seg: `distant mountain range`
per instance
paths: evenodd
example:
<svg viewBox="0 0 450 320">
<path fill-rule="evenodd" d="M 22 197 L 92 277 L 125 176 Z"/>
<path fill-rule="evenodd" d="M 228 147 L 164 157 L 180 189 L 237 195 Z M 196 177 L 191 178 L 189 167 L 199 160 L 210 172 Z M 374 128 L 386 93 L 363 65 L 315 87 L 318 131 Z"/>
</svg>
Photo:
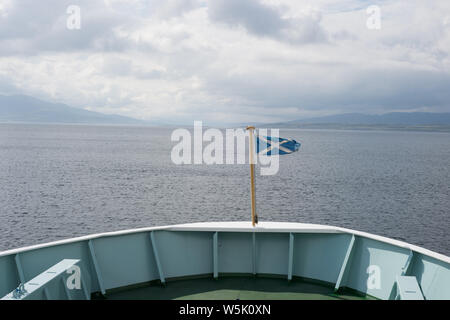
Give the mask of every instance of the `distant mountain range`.
<svg viewBox="0 0 450 320">
<path fill-rule="evenodd" d="M 8 96 L 0 95 L 0 122 L 19 122 L 42 123 L 65 123 L 88 124 L 150 124 L 144 121 L 118 115 L 110 115 L 86 110 L 79 108 L 71 107 L 67 105 L 59 103 L 53 103 L 22 95 L 18 95 Z"/>
<path fill-rule="evenodd" d="M 160 121 L 146 121 L 118 115 L 111 115 L 95 112 L 73 107 L 60 103 L 53 103 L 23 95 L 14 95 L 10 96 L 0 95 L 0 122 L 55 123 L 94 124 L 152 125 L 167 126 L 174 126 Z M 398 130 L 411 130 L 450 131 L 450 113 L 401 112 L 395 112 L 379 115 L 370 115 L 358 113 L 351 113 L 274 123 L 266 124 L 258 124 L 258 127 L 300 128 L 361 129 L 378 129 L 382 128 Z"/>
<path fill-rule="evenodd" d="M 433 129 L 450 131 L 450 113 L 437 113 L 415 112 L 394 112 L 378 115 L 371 115 L 356 113 L 351 113 L 297 120 L 276 123 L 272 123 L 268 126 L 276 126 L 284 128 L 340 128 L 357 129 L 378 128 L 382 127 L 394 129 L 406 129 L 435 130 Z"/>
</svg>

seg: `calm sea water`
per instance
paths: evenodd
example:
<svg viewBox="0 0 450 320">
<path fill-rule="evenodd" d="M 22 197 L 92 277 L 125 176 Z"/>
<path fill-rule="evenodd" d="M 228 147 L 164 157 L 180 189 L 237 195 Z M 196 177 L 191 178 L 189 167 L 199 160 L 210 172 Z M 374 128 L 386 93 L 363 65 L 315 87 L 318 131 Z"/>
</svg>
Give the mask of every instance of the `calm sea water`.
<svg viewBox="0 0 450 320">
<path fill-rule="evenodd" d="M 249 220 L 249 165 L 191 165 L 175 166 L 170 159 L 170 151 L 174 144 L 170 140 L 172 129 L 131 127 L 116 127 L 55 125 L 19 125 L 1 124 L 0 129 L 0 249 L 8 249 L 93 233 L 140 227 L 204 221 Z M 257 176 L 257 209 L 261 220 L 327 224 L 355 229 L 406 241 L 450 256 L 450 133 L 302 130 L 282 130 L 280 136 L 297 139 L 303 145 L 298 153 L 281 157 L 279 174 L 272 176 Z"/>
</svg>

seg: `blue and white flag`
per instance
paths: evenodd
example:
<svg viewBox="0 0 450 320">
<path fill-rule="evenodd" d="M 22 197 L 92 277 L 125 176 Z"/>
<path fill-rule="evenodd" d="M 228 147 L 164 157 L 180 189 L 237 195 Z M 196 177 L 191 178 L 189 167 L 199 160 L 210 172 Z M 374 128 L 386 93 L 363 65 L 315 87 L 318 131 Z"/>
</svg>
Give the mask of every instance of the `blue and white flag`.
<svg viewBox="0 0 450 320">
<path fill-rule="evenodd" d="M 271 155 L 275 155 L 279 154 L 280 155 L 289 154 L 298 151 L 300 147 L 300 143 L 292 139 L 286 139 L 277 137 L 263 136 L 257 136 L 256 143 L 257 154 L 270 156 Z"/>
</svg>

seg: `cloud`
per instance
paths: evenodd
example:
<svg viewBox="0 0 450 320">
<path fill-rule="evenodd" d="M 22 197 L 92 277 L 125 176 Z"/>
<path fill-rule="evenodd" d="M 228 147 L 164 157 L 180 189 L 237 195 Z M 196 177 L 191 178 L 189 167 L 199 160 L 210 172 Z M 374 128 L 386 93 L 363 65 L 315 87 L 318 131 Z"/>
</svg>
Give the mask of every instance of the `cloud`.
<svg viewBox="0 0 450 320">
<path fill-rule="evenodd" d="M 375 113 L 404 110 L 450 111 L 450 1 L 436 0 L 433 4 L 421 0 L 401 1 L 375 1 L 381 8 L 381 30 L 369 30 L 366 26 L 366 3 L 356 0 L 266 0 L 262 1 L 236 0 L 152 0 L 75 0 L 10 1 L 0 0 L 0 94 L 23 94 L 101 112 L 114 113 L 140 118 L 190 122 L 195 119 L 215 122 L 284 120 L 342 112 L 358 112 Z M 81 30 L 66 29 L 67 7 L 70 3 L 81 7 Z"/>
<path fill-rule="evenodd" d="M 118 57 L 109 57 L 103 60 L 103 65 L 99 74 L 112 76 L 117 77 L 130 77 L 140 79 L 160 79 L 164 76 L 165 70 L 161 69 L 157 67 L 153 67 L 146 65 L 143 66 L 134 62 L 130 59 Z"/>
<path fill-rule="evenodd" d="M 290 72 L 276 75 L 269 70 L 264 72 L 218 78 L 213 76 L 208 83 L 208 91 L 220 96 L 233 97 L 234 102 L 245 107 L 254 107 L 256 113 L 268 115 L 271 113 L 279 118 L 288 117 L 282 110 L 288 109 L 292 114 L 314 112 L 352 112 L 375 113 L 404 110 L 423 110 L 435 107 L 440 111 L 450 111 L 450 93 L 447 89 L 450 84 L 450 74 L 441 71 L 411 70 L 407 68 L 396 68 L 392 70 L 381 70 L 377 68 L 369 68 L 362 70 L 352 66 L 337 66 L 331 71 L 324 68 L 320 71 L 316 69 L 313 77 L 308 66 L 296 68 Z M 297 76 L 303 73 L 309 76 Z"/>
<path fill-rule="evenodd" d="M 123 28 L 138 25 L 140 20 L 131 15 L 122 13 L 114 7 L 97 1 L 47 0 L 42 1 L 39 6 L 34 0 L 22 0 L 9 5 L 4 17 L 0 21 L 0 55 L 13 55 L 17 54 L 32 55 L 44 52 L 92 50 L 121 51 L 127 48 L 135 47 L 136 43 L 131 39 L 121 36 L 119 31 Z M 81 30 L 71 30 L 67 28 L 67 21 L 70 15 L 66 9 L 73 4 L 81 8 Z"/>
<path fill-rule="evenodd" d="M 326 40 L 326 36 L 324 31 L 320 25 L 321 16 L 319 12 L 315 11 L 306 11 L 294 16 L 290 16 L 283 12 L 281 8 L 265 4 L 256 0 L 212 0 L 208 2 L 208 11 L 210 19 L 215 22 L 223 23 L 229 26 L 235 27 L 239 26 L 244 28 L 250 33 L 262 37 L 271 37 L 275 39 L 296 43 L 305 43 L 320 42 Z"/>
<path fill-rule="evenodd" d="M 152 2 L 152 9 L 158 17 L 163 18 L 171 18 L 179 16 L 185 13 L 205 5 L 199 0 L 158 0 Z"/>
</svg>

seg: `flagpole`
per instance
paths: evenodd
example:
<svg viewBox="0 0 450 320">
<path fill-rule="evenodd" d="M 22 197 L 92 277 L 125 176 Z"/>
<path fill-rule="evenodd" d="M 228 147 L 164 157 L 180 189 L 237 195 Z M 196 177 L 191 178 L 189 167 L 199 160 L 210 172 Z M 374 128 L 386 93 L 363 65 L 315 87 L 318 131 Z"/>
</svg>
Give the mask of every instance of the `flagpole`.
<svg viewBox="0 0 450 320">
<path fill-rule="evenodd" d="M 249 131 L 249 158 L 250 166 L 251 188 L 251 209 L 252 225 L 254 228 L 257 223 L 256 206 L 255 184 L 255 168 L 254 153 L 254 149 L 253 142 L 254 144 L 253 132 L 255 128 L 254 126 L 249 126 L 245 129 Z"/>
</svg>

